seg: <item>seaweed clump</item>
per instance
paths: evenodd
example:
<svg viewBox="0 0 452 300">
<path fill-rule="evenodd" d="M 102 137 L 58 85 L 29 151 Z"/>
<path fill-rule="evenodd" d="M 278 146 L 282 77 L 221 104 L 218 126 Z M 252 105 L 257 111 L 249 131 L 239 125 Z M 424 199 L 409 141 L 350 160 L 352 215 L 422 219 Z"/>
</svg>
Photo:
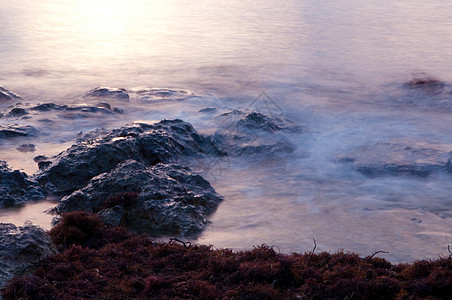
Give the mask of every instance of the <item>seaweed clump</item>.
<svg viewBox="0 0 452 300">
<path fill-rule="evenodd" d="M 63 249 L 60 253 L 44 260 L 32 275 L 14 277 L 3 291 L 4 299 L 175 299 L 183 298 L 204 299 L 349 299 L 353 297 L 357 299 L 449 299 L 452 288 L 452 258 L 440 258 L 434 261 L 424 260 L 409 264 L 393 265 L 384 259 L 371 256 L 362 259 L 357 254 L 340 251 L 334 254 L 323 252 L 316 254 L 312 252 L 288 255 L 277 253 L 274 248 L 264 244 L 249 251 L 235 252 L 229 249 L 214 249 L 210 246 L 189 244 L 174 240 L 166 243 L 154 241 L 147 236 L 126 232 L 123 228 L 105 228 L 95 215 L 84 213 L 73 213 L 64 216 L 62 222 L 51 231 L 52 239 Z M 90 231 L 75 221 L 82 221 L 94 230 Z M 72 227 L 78 228 L 82 233 L 76 232 Z"/>
<path fill-rule="evenodd" d="M 63 215 L 59 223 L 49 231 L 49 234 L 53 243 L 61 250 L 69 249 L 74 245 L 78 245 L 96 249 L 101 248 L 110 243 L 117 243 L 122 241 L 131 236 L 130 232 L 124 228 L 120 227 L 107 228 L 98 216 L 91 213 L 79 211 L 63 214 Z"/>
</svg>

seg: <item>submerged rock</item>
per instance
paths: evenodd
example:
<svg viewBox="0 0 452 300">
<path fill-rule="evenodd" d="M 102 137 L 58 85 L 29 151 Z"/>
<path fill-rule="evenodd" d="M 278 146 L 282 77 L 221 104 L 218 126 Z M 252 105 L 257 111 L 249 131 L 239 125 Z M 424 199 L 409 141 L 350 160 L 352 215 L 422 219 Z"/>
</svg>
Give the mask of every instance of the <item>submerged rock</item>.
<svg viewBox="0 0 452 300">
<path fill-rule="evenodd" d="M 199 110 L 198 112 L 201 113 L 213 113 L 217 112 L 217 109 L 214 107 L 206 107 L 204 108 Z"/>
<path fill-rule="evenodd" d="M 245 110 L 233 110 L 222 114 L 218 117 L 223 125 L 223 128 L 212 136 L 212 139 L 217 148 L 231 156 L 252 155 L 261 154 L 265 156 L 270 156 L 285 153 L 290 153 L 296 149 L 283 134 L 288 133 L 302 133 L 302 128 L 285 117 L 277 116 L 270 116 L 257 112 Z"/>
<path fill-rule="evenodd" d="M 109 131 L 99 131 L 88 139 L 81 138 L 79 142 L 60 154 L 47 161 L 38 162 L 39 170 L 35 177 L 51 191 L 66 195 L 85 186 L 95 176 L 113 169 L 121 162 L 131 159 L 141 162 L 147 165 L 155 165 L 161 162 L 167 163 L 180 161 L 184 158 L 193 157 L 205 154 L 204 149 L 216 149 L 209 138 L 205 138 L 197 133 L 190 124 L 180 120 L 164 120 L 154 124 L 137 123 Z M 217 149 L 215 154 L 222 154 Z"/>
<path fill-rule="evenodd" d="M 45 191 L 39 186 L 38 182 L 30 178 L 24 173 L 17 170 L 13 171 L 9 168 L 6 162 L 0 160 L 0 208 L 12 206 L 16 205 L 28 200 L 35 200 L 44 199 L 46 195 Z"/>
<path fill-rule="evenodd" d="M 98 87 L 97 87 L 90 91 L 86 93 L 84 97 L 106 98 L 111 98 L 120 100 L 128 102 L 130 97 L 126 90 L 121 88 Z"/>
<path fill-rule="evenodd" d="M 280 131 L 291 132 L 301 132 L 302 128 L 298 125 L 294 123 L 290 120 L 284 117 L 280 116 L 270 116 L 259 112 L 251 111 L 241 109 L 238 109 L 223 113 L 220 117 L 223 119 L 223 123 L 227 123 L 229 128 L 228 129 L 232 128 L 241 131 L 251 131 L 276 132 Z"/>
<path fill-rule="evenodd" d="M 5 114 L 5 117 L 13 118 L 16 117 L 20 117 L 28 114 L 28 113 L 24 108 L 20 107 L 15 107 L 10 110 L 10 111 Z"/>
<path fill-rule="evenodd" d="M 149 88 L 151 89 L 146 89 L 136 92 L 138 101 L 149 102 L 163 100 L 175 100 L 179 101 L 184 100 L 189 97 L 193 96 L 193 94 L 183 90 L 176 90 L 164 88 Z"/>
<path fill-rule="evenodd" d="M 117 165 L 115 169 L 110 172 L 101 174 L 92 179 L 87 186 L 63 198 L 56 208 L 59 213 L 81 210 L 98 213 L 107 224 L 114 226 L 122 225 L 137 231 L 149 233 L 155 236 L 168 235 L 192 235 L 201 231 L 207 224 L 206 216 L 214 211 L 222 199 L 216 193 L 209 183 L 200 176 L 191 174 L 189 169 L 178 164 L 159 164 L 148 167 L 141 163 L 134 160 L 128 160 Z M 109 197 L 125 192 L 137 192 L 137 198 L 133 203 L 130 199 L 125 203 L 106 201 Z"/>
<path fill-rule="evenodd" d="M 410 81 L 406 83 L 406 87 L 413 89 L 419 90 L 429 94 L 437 94 L 442 93 L 446 85 L 444 82 L 436 78 L 424 73 L 419 73 L 421 74 L 416 74 Z"/>
<path fill-rule="evenodd" d="M 433 141 L 416 141 L 408 139 L 396 139 L 398 140 L 383 141 L 370 146 L 363 146 L 348 154 L 341 156 L 337 159 L 341 162 L 350 164 L 355 169 L 365 175 L 370 176 L 395 175 L 412 175 L 424 177 L 437 172 L 452 172 L 452 167 L 450 162 L 452 145 L 445 145 L 436 143 Z"/>
<path fill-rule="evenodd" d="M 7 125 L 0 125 L 0 139 L 5 139 L 17 137 L 33 136 L 37 134 L 38 131 L 33 127 L 29 125 L 9 124 Z"/>
<path fill-rule="evenodd" d="M 19 152 L 27 153 L 28 152 L 35 152 L 36 150 L 36 148 L 34 144 L 24 144 L 20 145 L 20 146 L 16 148 Z"/>
<path fill-rule="evenodd" d="M 12 100 L 21 100 L 22 98 L 18 95 L 10 91 L 9 91 L 2 86 L 0 86 L 0 103 L 5 102 Z"/>
<path fill-rule="evenodd" d="M 34 226 L 30 223 L 26 223 L 23 227 L 16 227 L 15 225 L 7 223 L 0 223 L 0 289 L 4 287 L 7 282 L 15 275 L 27 270 L 31 266 L 38 263 L 44 258 L 50 255 L 55 254 L 51 244 L 50 238 L 44 230 L 38 227 Z"/>
</svg>

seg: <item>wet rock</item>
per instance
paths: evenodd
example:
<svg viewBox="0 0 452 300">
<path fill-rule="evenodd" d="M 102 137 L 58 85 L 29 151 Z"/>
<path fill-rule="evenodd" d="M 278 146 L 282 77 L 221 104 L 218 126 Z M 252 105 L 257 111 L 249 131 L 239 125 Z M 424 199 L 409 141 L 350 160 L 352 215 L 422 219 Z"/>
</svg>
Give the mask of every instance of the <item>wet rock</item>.
<svg viewBox="0 0 452 300">
<path fill-rule="evenodd" d="M 193 94 L 183 90 L 177 90 L 162 88 L 153 88 L 149 89 L 141 90 L 136 93 L 138 101 L 149 102 L 163 100 L 175 100 L 179 101 L 184 100 L 193 95 Z"/>
<path fill-rule="evenodd" d="M 34 144 L 23 144 L 16 148 L 20 152 L 28 153 L 26 152 L 35 152 L 36 150 L 36 148 Z"/>
<path fill-rule="evenodd" d="M 189 169 L 178 164 L 158 164 L 154 166 L 147 166 L 134 160 L 128 160 L 117 165 L 115 169 L 110 172 L 101 174 L 92 179 L 87 186 L 63 198 L 56 208 L 59 213 L 80 210 L 94 212 L 98 209 L 103 208 L 98 212 L 106 223 L 114 226 L 123 225 L 140 232 L 146 232 L 155 236 L 168 235 L 193 235 L 200 232 L 207 224 L 206 216 L 214 211 L 222 199 L 216 193 L 209 183 L 200 176 L 192 174 Z M 105 200 L 111 196 L 126 192 L 138 192 L 138 199 L 132 204 L 118 204 L 111 207 L 105 207 Z"/>
<path fill-rule="evenodd" d="M 109 103 L 103 102 L 98 102 L 96 106 L 100 108 L 108 108 L 106 109 L 111 110 L 111 107 Z"/>
<path fill-rule="evenodd" d="M 116 107 L 113 109 L 114 112 L 120 114 L 124 114 L 124 110 Z"/>
<path fill-rule="evenodd" d="M 56 111 L 65 109 L 68 107 L 65 105 L 59 105 L 52 103 L 42 103 L 30 108 L 30 110 L 39 111 L 43 112 L 46 111 Z"/>
<path fill-rule="evenodd" d="M 167 163 L 180 161 L 185 158 L 203 155 L 206 148 L 213 148 L 211 140 L 198 134 L 189 123 L 179 120 L 164 120 L 154 124 L 137 123 L 109 131 L 98 131 L 88 139 L 81 137 L 78 143 L 48 161 L 41 161 L 38 165 L 40 169 L 36 175 L 40 183 L 53 192 L 64 194 L 68 194 L 83 187 L 95 176 L 113 169 L 121 162 L 131 159 L 150 165 L 155 165 L 161 162 Z"/>
<path fill-rule="evenodd" d="M 17 137 L 32 136 L 36 135 L 38 131 L 33 127 L 29 125 L 8 124 L 10 125 L 0 125 L 0 139 L 5 139 Z"/>
<path fill-rule="evenodd" d="M 39 155 L 33 158 L 34 162 L 39 163 L 39 162 L 48 160 L 48 157 L 47 157 L 43 155 Z"/>
<path fill-rule="evenodd" d="M 340 156 L 338 160 L 343 163 L 348 163 L 355 169 L 365 175 L 372 177 L 386 175 L 413 175 L 422 177 L 426 177 L 433 173 L 442 172 L 451 172 L 450 163 L 452 145 L 446 145 L 433 141 L 419 141 L 408 139 L 399 139 L 380 142 L 373 145 L 360 147 L 348 154 Z"/>
<path fill-rule="evenodd" d="M 419 73 L 421 74 L 416 74 L 410 81 L 406 83 L 406 87 L 413 89 L 419 90 L 429 94 L 437 94 L 442 93 L 444 88 L 446 87 L 445 83 L 438 79 L 429 75 L 424 73 Z"/>
<path fill-rule="evenodd" d="M 207 107 L 205 108 L 201 109 L 200 108 L 199 113 L 213 113 L 217 112 L 217 109 L 213 107 Z"/>
<path fill-rule="evenodd" d="M 10 111 L 5 114 L 5 117 L 13 118 L 14 117 L 20 117 L 28 114 L 28 113 L 24 108 L 20 107 L 15 107 L 10 110 Z"/>
<path fill-rule="evenodd" d="M 46 194 L 44 190 L 39 186 L 38 182 L 30 178 L 24 173 L 17 170 L 14 171 L 9 168 L 6 162 L 0 160 L 0 208 L 5 207 L 13 206 L 19 204 L 28 200 L 35 200 L 44 199 Z"/>
<path fill-rule="evenodd" d="M 212 136 L 212 140 L 217 148 L 231 156 L 252 155 L 256 155 L 263 154 L 263 158 L 283 153 L 290 153 L 296 149 L 283 134 L 288 133 L 302 133 L 302 128 L 285 117 L 279 116 L 268 116 L 258 112 L 243 110 L 233 110 L 222 114 L 219 117 L 223 126 L 222 130 L 218 131 Z"/>
<path fill-rule="evenodd" d="M 220 116 L 224 123 L 228 124 L 228 129 L 232 129 L 240 131 L 254 131 L 275 132 L 279 131 L 292 132 L 301 132 L 302 128 L 288 119 L 282 116 L 269 116 L 258 112 L 245 110 L 241 109 L 236 109 L 222 114 Z"/>
<path fill-rule="evenodd" d="M 0 223 L 0 289 L 15 275 L 24 271 L 23 275 L 32 270 L 30 267 L 46 257 L 54 253 L 49 236 L 41 228 L 34 226 L 30 223 L 26 223 L 23 227 L 18 227 L 12 224 L 4 223 Z"/>
<path fill-rule="evenodd" d="M 12 100 L 21 100 L 22 98 L 18 95 L 12 92 L 11 92 L 4 88 L 5 87 L 0 86 L 0 103 L 5 102 Z"/>
<path fill-rule="evenodd" d="M 40 113 L 53 112 L 57 112 L 59 117 L 64 118 L 85 118 L 90 117 L 94 114 L 101 114 L 112 115 L 115 113 L 120 113 L 116 110 L 111 110 L 109 103 L 101 102 L 96 105 L 92 106 L 83 104 L 83 105 L 70 106 L 66 105 L 60 105 L 52 103 L 41 103 L 37 105 L 29 107 L 15 107 L 9 112 L 4 116 L 9 117 L 17 117 L 27 115 L 32 116 L 36 115 Z"/>
<path fill-rule="evenodd" d="M 117 99 L 123 101 L 129 101 L 129 95 L 125 89 L 112 88 L 106 87 L 98 87 L 86 93 L 84 97 L 106 98 L 110 98 Z"/>
</svg>

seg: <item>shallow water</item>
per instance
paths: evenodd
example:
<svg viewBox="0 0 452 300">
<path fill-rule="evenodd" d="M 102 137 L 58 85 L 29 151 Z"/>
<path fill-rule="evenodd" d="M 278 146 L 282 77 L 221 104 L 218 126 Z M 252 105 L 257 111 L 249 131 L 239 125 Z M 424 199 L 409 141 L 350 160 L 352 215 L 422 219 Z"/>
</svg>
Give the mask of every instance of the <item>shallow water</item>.
<svg viewBox="0 0 452 300">
<path fill-rule="evenodd" d="M 196 111 L 204 107 L 216 107 L 220 110 L 248 107 L 264 91 L 281 109 L 281 113 L 306 129 L 304 134 L 288 134 L 287 139 L 297 147 L 295 153 L 279 161 L 254 162 L 249 159 L 231 160 L 201 171 L 225 199 L 211 219 L 212 223 L 198 241 L 219 247 L 246 248 L 263 243 L 276 245 L 283 251 L 311 251 L 314 236 L 320 250 L 334 251 L 341 248 L 367 255 L 378 250 L 390 251 L 384 256 L 395 262 L 448 255 L 447 245 L 452 243 L 452 201 L 450 197 L 450 175 L 444 174 L 420 178 L 406 176 L 369 178 L 338 162 L 337 157 L 359 148 L 388 140 L 410 140 L 414 143 L 434 144 L 452 151 L 450 129 L 452 104 L 452 33 L 451 3 L 444 1 L 308 1 L 224 1 L 220 3 L 208 1 L 111 1 L 3 0 L 0 5 L 0 84 L 23 96 L 25 103 L 51 102 L 75 105 L 87 101 L 80 96 L 92 88 L 105 85 L 135 91 L 143 87 L 174 87 L 188 90 L 196 95 L 184 101 L 141 102 L 132 97 L 129 103 L 109 103 L 126 111 L 124 115 L 83 117 L 76 115 L 62 118 L 52 114 L 29 120 L 0 120 L 1 124 L 11 122 L 31 124 L 45 133 L 33 141 L 37 150 L 27 154 L 15 149 L 31 139 L 0 141 L 0 159 L 30 174 L 37 169 L 32 157 L 40 154 L 54 155 L 71 145 L 77 134 L 101 127 L 114 128 L 131 121 L 179 117 L 190 122 L 200 131 L 206 133 L 219 129 L 219 124 Z M 441 91 L 407 88 L 404 84 L 415 76 L 437 77 L 446 84 Z M 42 209 L 31 204 L 24 209 L 0 211 L 0 221 L 23 223 L 19 215 Z M 41 213 L 43 220 L 33 216 L 34 222 L 47 226 L 50 217 Z"/>
</svg>

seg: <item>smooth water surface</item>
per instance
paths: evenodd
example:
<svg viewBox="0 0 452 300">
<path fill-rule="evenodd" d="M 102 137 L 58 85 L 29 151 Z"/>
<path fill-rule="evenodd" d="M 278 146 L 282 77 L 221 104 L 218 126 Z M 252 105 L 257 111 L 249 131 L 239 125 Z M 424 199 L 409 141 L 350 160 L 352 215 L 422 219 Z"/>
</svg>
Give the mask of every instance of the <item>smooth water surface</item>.
<svg viewBox="0 0 452 300">
<path fill-rule="evenodd" d="M 452 243 L 452 201 L 450 197 L 450 174 L 440 174 L 426 178 L 394 177 L 369 178 L 337 162 L 338 155 L 386 140 L 408 139 L 428 144 L 435 143 L 451 150 L 452 82 L 452 3 L 445 1 L 364 1 L 350 0 L 221 1 L 93 0 L 68 1 L 62 0 L 2 0 L 0 7 L 0 85 L 23 96 L 25 102 L 80 103 L 82 94 L 98 85 L 137 90 L 142 87 L 170 87 L 187 89 L 200 96 L 194 101 L 163 103 L 148 105 L 132 100 L 121 107 L 127 112 L 121 117 L 105 120 L 99 118 L 63 120 L 57 125 L 45 129 L 45 123 L 32 121 L 47 134 L 34 140 L 37 152 L 24 154 L 15 150 L 22 140 L 0 141 L 0 159 L 30 174 L 37 170 L 32 158 L 39 154 L 54 155 L 68 147 L 78 133 L 102 127 L 113 128 L 131 121 L 178 117 L 190 122 L 201 132 L 212 132 L 218 125 L 196 113 L 200 107 L 215 106 L 222 110 L 247 107 L 261 92 L 266 92 L 278 105 L 286 116 L 306 129 L 305 134 L 287 136 L 297 149 L 291 156 L 280 161 L 257 164 L 245 159 L 230 160 L 226 167 L 203 174 L 225 198 L 199 241 L 220 247 L 247 248 L 263 243 L 276 245 L 283 251 L 311 251 L 314 236 L 321 250 L 333 251 L 342 248 L 366 255 L 378 250 L 390 251 L 386 257 L 394 261 L 403 261 L 447 255 L 447 245 Z M 436 93 L 407 89 L 404 84 L 416 76 L 434 77 L 446 83 L 444 91 Z M 0 221 L 5 221 L 7 213 L 1 212 Z M 50 218 L 44 215 L 46 225 Z"/>
</svg>

